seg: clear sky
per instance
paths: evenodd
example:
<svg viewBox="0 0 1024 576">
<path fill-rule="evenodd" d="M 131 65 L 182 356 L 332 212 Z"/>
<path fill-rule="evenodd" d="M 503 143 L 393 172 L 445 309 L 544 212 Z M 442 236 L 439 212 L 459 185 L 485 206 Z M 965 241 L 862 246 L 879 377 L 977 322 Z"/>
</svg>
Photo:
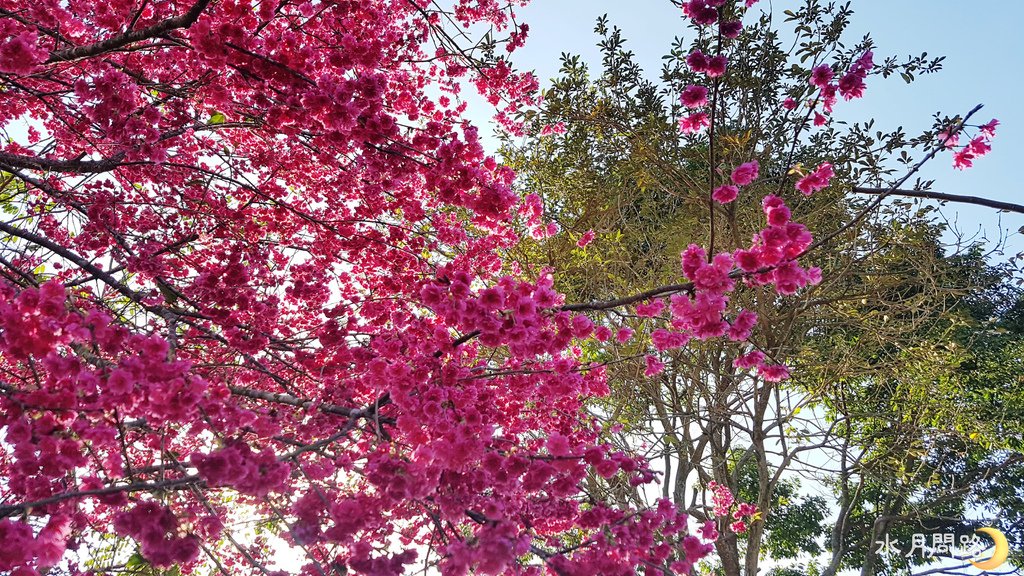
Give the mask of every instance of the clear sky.
<svg viewBox="0 0 1024 576">
<path fill-rule="evenodd" d="M 945 55 L 944 70 L 906 85 L 899 77 L 870 77 L 864 100 L 840 103 L 834 117 L 851 121 L 875 117 L 880 130 L 900 126 L 911 136 L 931 126 L 932 114 L 939 111 L 952 115 L 966 112 L 976 104 L 985 104 L 977 117 L 980 124 L 994 117 L 1001 121 L 991 154 L 977 161 L 974 168 L 963 172 L 952 169 L 950 155 L 941 156 L 923 169 L 922 176 L 936 180 L 933 190 L 1024 203 L 1017 172 L 1024 166 L 1024 113 L 1019 103 L 1024 82 L 1024 35 L 1019 28 L 1024 19 L 1024 2 L 1012 0 L 853 0 L 854 15 L 848 32 L 851 43 L 870 31 L 877 44 L 876 63 L 885 55 Z M 535 70 L 543 86 L 557 73 L 561 52 L 578 53 L 591 63 L 598 63 L 593 30 L 596 17 L 607 12 L 610 23 L 623 29 L 623 35 L 652 80 L 659 73 L 661 56 L 667 51 L 674 36 L 689 34 L 678 10 L 667 0 L 535 0 L 519 13 L 530 26 L 530 36 L 525 46 L 513 55 L 517 68 Z M 942 212 L 968 236 L 978 233 L 997 239 L 1001 230 L 1010 232 L 1009 252 L 1024 252 L 1024 238 L 1016 232 L 1024 223 L 1024 215 L 1004 213 L 981 207 L 949 204 Z M 795 0 L 762 1 L 754 7 L 780 14 L 803 3 Z"/>
</svg>

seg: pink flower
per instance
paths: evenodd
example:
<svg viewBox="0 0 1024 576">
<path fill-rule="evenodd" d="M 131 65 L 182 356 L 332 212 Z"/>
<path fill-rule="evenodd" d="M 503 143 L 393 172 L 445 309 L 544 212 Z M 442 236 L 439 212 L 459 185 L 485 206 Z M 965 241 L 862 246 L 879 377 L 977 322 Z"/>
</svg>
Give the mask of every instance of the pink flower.
<svg viewBox="0 0 1024 576">
<path fill-rule="evenodd" d="M 811 84 L 819 88 L 823 88 L 831 82 L 834 73 L 830 66 L 824 64 L 813 68 L 811 75 Z"/>
<path fill-rule="evenodd" d="M 739 190 L 737 186 L 729 185 L 724 185 L 717 188 L 713 191 L 712 198 L 716 201 L 723 204 L 729 203 L 737 198 Z"/>
<path fill-rule="evenodd" d="M 738 504 L 736 511 L 732 514 L 734 519 L 740 519 L 753 516 L 757 513 L 757 506 L 751 503 L 743 502 Z"/>
<path fill-rule="evenodd" d="M 782 107 L 787 110 L 795 110 L 798 105 L 797 101 L 793 97 L 788 97 L 782 102 Z"/>
<path fill-rule="evenodd" d="M 715 78 L 721 76 L 725 73 L 727 65 L 727 60 L 725 56 L 721 55 L 717 55 L 709 59 L 706 71 L 709 77 Z"/>
<path fill-rule="evenodd" d="M 636 315 L 643 317 L 653 317 L 658 315 L 664 308 L 664 301 L 656 299 L 646 303 L 640 303 L 635 306 Z"/>
<path fill-rule="evenodd" d="M 766 215 L 770 210 L 786 205 L 785 204 L 781 197 L 771 194 L 765 196 L 762 200 L 762 209 Z"/>
<path fill-rule="evenodd" d="M 744 272 L 752 272 L 761 268 L 761 266 L 757 253 L 750 250 L 739 249 L 734 252 L 734 257 L 737 264 Z"/>
<path fill-rule="evenodd" d="M 691 565 L 700 559 L 708 555 L 713 549 L 713 545 L 709 543 L 707 544 L 703 543 L 696 536 L 688 535 L 683 540 L 683 548 L 687 562 Z M 679 573 L 688 573 L 690 570 L 684 570 Z"/>
<path fill-rule="evenodd" d="M 819 126 L 824 125 L 827 121 L 826 117 L 820 113 L 816 112 L 813 121 L 813 126 Z"/>
<path fill-rule="evenodd" d="M 589 230 L 583 234 L 577 242 L 577 246 L 581 248 L 585 247 L 593 241 L 596 235 L 593 230 Z"/>
<path fill-rule="evenodd" d="M 864 81 L 868 73 L 873 66 L 873 53 L 869 50 L 864 53 L 851 67 L 849 71 L 841 78 L 838 84 L 838 88 L 841 95 L 847 100 L 858 98 L 862 96 L 866 86 Z"/>
<path fill-rule="evenodd" d="M 580 339 L 588 337 L 592 332 L 594 327 L 593 322 L 590 318 L 584 315 L 578 315 L 572 319 L 572 324 L 571 324 L 573 336 Z"/>
<path fill-rule="evenodd" d="M 989 138 L 993 138 L 995 135 L 995 128 L 998 126 L 999 122 L 996 118 L 987 123 L 979 127 L 981 132 L 981 133 Z"/>
<path fill-rule="evenodd" d="M 565 456 L 569 454 L 571 450 L 569 442 L 567 437 L 559 433 L 555 433 L 550 435 L 546 443 L 549 453 L 554 456 Z"/>
<path fill-rule="evenodd" d="M 972 167 L 973 164 L 974 154 L 966 147 L 954 153 L 954 168 L 962 170 Z"/>
<path fill-rule="evenodd" d="M 959 134 L 949 129 L 939 131 L 936 136 L 940 144 L 942 144 L 945 149 L 955 148 L 959 142 Z"/>
<path fill-rule="evenodd" d="M 601 325 L 597 327 L 594 331 L 594 338 L 601 342 L 604 342 L 610 339 L 612 335 L 611 329 L 606 326 Z"/>
<path fill-rule="evenodd" d="M 739 313 L 733 321 L 729 329 L 728 336 L 731 340 L 738 341 L 743 341 L 750 337 L 751 332 L 757 321 L 757 314 L 748 310 L 744 310 Z"/>
<path fill-rule="evenodd" d="M 738 368 L 748 370 L 762 364 L 765 359 L 765 354 L 759 350 L 755 350 L 738 357 L 734 360 L 733 365 Z"/>
<path fill-rule="evenodd" d="M 743 27 L 741 21 L 736 20 L 721 23 L 720 30 L 724 37 L 732 39 L 739 36 Z"/>
<path fill-rule="evenodd" d="M 778 207 L 772 208 L 766 212 L 768 223 L 773 226 L 782 226 L 789 222 L 791 215 L 789 208 L 783 205 Z"/>
<path fill-rule="evenodd" d="M 693 72 L 698 73 L 702 73 L 706 71 L 708 66 L 708 58 L 699 50 L 695 50 L 687 56 L 686 62 Z"/>
<path fill-rule="evenodd" d="M 712 541 L 717 539 L 719 535 L 716 527 L 714 521 L 710 520 L 706 520 L 703 524 L 699 530 L 702 538 L 706 540 Z"/>
<path fill-rule="evenodd" d="M 757 161 L 752 161 L 742 164 L 734 169 L 731 175 L 731 179 L 734 184 L 741 186 L 748 185 L 757 179 L 759 174 L 759 165 Z"/>
<path fill-rule="evenodd" d="M 718 11 L 705 0 L 690 0 L 683 5 L 684 13 L 694 21 L 697 25 L 706 25 L 714 23 L 718 17 Z"/>
<path fill-rule="evenodd" d="M 726 516 L 729 512 L 730 508 L 734 502 L 734 497 L 727 486 L 720 484 L 715 481 L 711 481 L 707 487 L 712 491 L 712 503 L 715 516 Z"/>
<path fill-rule="evenodd" d="M 746 532 L 747 528 L 746 524 L 742 520 L 738 520 L 730 524 L 730 529 L 737 534 L 742 534 Z"/>
<path fill-rule="evenodd" d="M 773 364 L 771 365 L 763 365 L 758 368 L 759 373 L 767 382 L 778 382 L 786 379 L 790 377 L 789 369 L 786 366 L 778 364 Z"/>
<path fill-rule="evenodd" d="M 633 330 L 627 327 L 622 327 L 617 330 L 615 337 L 618 343 L 624 343 L 630 340 L 633 334 Z"/>
<path fill-rule="evenodd" d="M 866 87 L 863 76 L 853 73 L 849 73 L 840 79 L 838 86 L 840 94 L 847 100 L 849 100 L 862 97 Z"/>
<path fill-rule="evenodd" d="M 978 136 L 969 141 L 968 147 L 972 153 L 978 157 L 981 157 L 991 151 L 991 147 L 984 136 Z"/>
<path fill-rule="evenodd" d="M 836 84 L 829 84 L 821 88 L 820 93 L 823 105 L 822 108 L 825 113 L 831 113 L 838 97 L 836 96 L 838 87 Z"/>
<path fill-rule="evenodd" d="M 559 122 L 553 125 L 544 125 L 540 133 L 540 136 L 548 136 L 554 134 L 562 134 L 566 132 L 566 128 L 564 122 Z"/>
<path fill-rule="evenodd" d="M 697 132 L 710 125 L 710 120 L 707 114 L 703 112 L 698 112 L 689 116 L 679 119 L 679 128 L 682 133 L 687 134 Z"/>
<path fill-rule="evenodd" d="M 706 87 L 695 85 L 688 85 L 682 92 L 680 96 L 680 100 L 683 105 L 689 108 L 700 108 L 707 104 L 707 97 L 708 91 Z"/>
<path fill-rule="evenodd" d="M 825 162 L 818 166 L 816 170 L 800 179 L 796 184 L 796 189 L 805 195 L 808 196 L 828 186 L 832 177 L 834 177 L 834 172 L 830 163 Z"/>
<path fill-rule="evenodd" d="M 49 54 L 47 50 L 39 45 L 37 32 L 33 30 L 27 30 L 9 20 L 0 25 L 0 71 L 17 75 L 26 75 L 31 74 L 38 64 L 46 59 Z"/>
<path fill-rule="evenodd" d="M 646 368 L 644 374 L 647 377 L 653 377 L 663 372 L 665 365 L 652 355 L 645 355 L 645 362 Z"/>
</svg>

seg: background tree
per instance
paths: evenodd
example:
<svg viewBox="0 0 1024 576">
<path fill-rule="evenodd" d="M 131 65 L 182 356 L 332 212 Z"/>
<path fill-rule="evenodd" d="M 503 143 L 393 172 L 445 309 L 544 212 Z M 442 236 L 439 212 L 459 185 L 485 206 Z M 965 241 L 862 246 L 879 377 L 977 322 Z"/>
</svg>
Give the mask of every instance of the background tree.
<svg viewBox="0 0 1024 576">
<path fill-rule="evenodd" d="M 940 351 L 958 327 L 971 333 L 988 330 L 978 324 L 963 329 L 962 304 L 974 290 L 996 286 L 978 277 L 978 265 L 944 253 L 930 208 L 851 195 L 853 187 L 876 186 L 888 191 L 897 165 L 913 166 L 911 152 L 934 141 L 935 131 L 910 139 L 902 131 L 874 132 L 872 123 L 813 127 L 821 105 L 808 81 L 817 67 L 834 60 L 828 71 L 841 71 L 873 45 L 869 38 L 847 48 L 840 42 L 851 13 L 848 7 L 811 2 L 789 16 L 795 39 L 779 35 L 769 15 L 745 29 L 730 49 L 753 55 L 714 82 L 711 135 L 680 136 L 678 126 L 688 113 L 678 100 L 701 77 L 685 62 L 695 49 L 710 52 L 721 37 L 697 29 L 689 49 L 678 39 L 666 59 L 659 84 L 646 79 L 617 31 L 601 18 L 596 26 L 602 58 L 594 77 L 578 57 L 563 54 L 561 75 L 552 81 L 540 112 L 531 116 L 535 135 L 522 142 L 507 138 L 503 153 L 524 188 L 543 194 L 553 217 L 569 235 L 518 245 L 515 260 L 558 270 L 556 285 L 577 301 L 608 300 L 634 287 L 653 289 L 675 279 L 677 257 L 689 243 L 708 239 L 729 250 L 742 248 L 762 218 L 758 192 L 721 205 L 709 201 L 708 191 L 744 158 L 756 157 L 760 164 L 759 192 L 791 193 L 793 183 L 828 159 L 838 176 L 830 188 L 792 204 L 795 219 L 812 223 L 814 234 L 829 241 L 815 245 L 823 268 L 823 283 L 791 299 L 745 292 L 743 306 L 756 312 L 766 327 L 741 346 L 716 341 L 660 353 L 666 371 L 651 380 L 645 374 L 645 339 L 625 345 L 594 344 L 589 352 L 608 364 L 613 395 L 593 406 L 599 416 L 623 427 L 618 439 L 624 446 L 644 446 L 665 473 L 661 493 L 700 518 L 707 512 L 700 488 L 715 480 L 758 505 L 763 519 L 738 538 L 726 530 L 729 520 L 720 520 L 717 550 L 725 574 L 756 573 L 762 553 L 785 559 L 827 547 L 838 561 L 851 552 L 848 546 L 813 538 L 825 530 L 820 500 L 813 493 L 791 499 L 798 473 L 833 488 L 836 473 L 849 469 L 884 489 L 892 471 L 845 459 L 869 448 L 882 459 L 906 459 L 910 444 L 919 447 L 952 414 L 959 425 L 953 436 L 978 447 L 981 417 L 956 408 L 965 402 L 958 385 L 943 375 L 960 365 L 961 353 Z M 777 383 L 733 368 L 735 358 L 752 349 L 796 359 L 791 382 Z M 887 59 L 875 71 L 880 77 L 898 73 L 906 80 L 938 69 L 941 60 L 921 58 Z M 867 417 L 878 410 L 867 398 L 850 398 L 853 389 L 869 391 L 885 380 L 899 380 L 899 398 L 888 398 L 885 418 Z M 619 314 L 612 321 L 642 333 L 660 328 L 637 314 Z M 643 501 L 646 494 L 613 483 L 605 496 L 619 502 Z M 848 526 L 843 509 L 833 521 L 841 532 Z M 846 430 L 874 426 L 874 432 L 851 437 Z M 879 435 L 889 438 L 898 431 L 890 447 L 876 446 Z M 905 418 L 932 426 L 891 426 Z M 1007 455 L 984 450 L 1005 465 Z M 928 480 L 916 477 L 911 492 Z M 967 483 L 980 487 L 981 474 Z M 802 518 L 803 524 L 780 521 Z"/>
</svg>

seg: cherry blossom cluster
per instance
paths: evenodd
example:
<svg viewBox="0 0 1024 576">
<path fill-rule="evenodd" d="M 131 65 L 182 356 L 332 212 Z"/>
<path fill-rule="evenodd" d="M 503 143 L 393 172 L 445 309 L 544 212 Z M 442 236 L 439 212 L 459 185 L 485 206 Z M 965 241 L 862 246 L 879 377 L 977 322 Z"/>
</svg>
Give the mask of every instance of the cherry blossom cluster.
<svg viewBox="0 0 1024 576">
<path fill-rule="evenodd" d="M 991 141 L 994 137 L 996 128 L 999 123 L 997 119 L 992 119 L 988 123 L 978 126 L 976 135 L 965 144 L 960 146 L 960 138 L 962 131 L 956 131 L 952 129 L 943 130 L 938 133 L 938 138 L 943 148 L 953 150 L 953 165 L 955 169 L 964 170 L 973 166 L 973 161 L 985 155 L 991 151 Z"/>
<path fill-rule="evenodd" d="M 822 272 L 817 268 L 804 268 L 795 261 L 811 246 L 812 237 L 805 226 L 791 221 L 791 212 L 780 196 L 770 195 L 763 198 L 762 207 L 769 226 L 754 236 L 751 247 L 709 256 L 703 248 L 692 244 L 682 255 L 682 271 L 693 283 L 693 295 L 676 294 L 671 297 L 671 330 L 658 329 L 651 336 L 658 351 L 684 346 L 692 338 L 710 338 L 724 336 L 742 342 L 749 338 L 757 319 L 753 312 L 741 310 L 728 317 L 729 292 L 735 289 L 735 268 L 744 275 L 746 284 L 773 285 L 780 294 L 793 294 L 802 287 L 820 282 Z M 863 91 L 865 78 L 872 66 L 872 57 L 870 51 L 856 61 L 838 83 L 832 83 L 833 73 L 829 66 L 821 66 L 813 69 L 811 83 L 821 89 L 825 110 L 831 111 L 837 91 L 847 98 L 859 97 Z M 735 38 L 743 30 L 740 21 L 721 21 L 721 10 L 726 2 L 694 0 L 683 4 L 684 13 L 699 27 L 717 24 L 721 38 Z M 711 125 L 712 119 L 700 109 L 708 105 L 708 88 L 691 84 L 682 90 L 680 100 L 684 107 L 698 111 L 680 119 L 679 126 L 682 133 L 695 133 Z M 731 203 L 738 197 L 741 187 L 749 186 L 759 179 L 760 165 L 755 159 L 735 166 L 729 176 L 730 183 L 715 187 L 710 198 L 721 204 Z M 755 370 L 766 380 L 777 381 L 787 378 L 789 373 L 785 365 L 769 362 L 763 351 L 753 350 L 736 359 L 736 367 Z M 695 48 L 685 59 L 691 70 L 715 79 L 725 73 L 727 59 L 721 54 L 710 56 Z M 796 183 L 797 190 L 809 195 L 828 186 L 835 173 L 829 163 L 823 163 Z M 645 374 L 653 377 L 665 368 L 656 355 L 646 355 Z M 795 109 L 795 102 L 790 99 L 783 106 Z M 661 306 L 656 302 L 645 306 Z M 639 306 L 637 314 L 644 315 Z"/>
<path fill-rule="evenodd" d="M 832 113 L 837 100 L 837 95 L 841 95 L 846 100 L 861 98 L 866 88 L 866 77 L 874 67 L 872 51 L 867 50 L 856 59 L 838 81 L 834 81 L 836 72 L 830 64 L 821 64 L 812 68 L 809 82 L 813 87 L 818 89 L 818 95 L 807 102 L 808 108 L 814 111 L 813 125 L 821 126 L 828 122 L 828 115 Z M 782 107 L 787 110 L 795 110 L 798 106 L 798 102 L 791 96 L 783 100 Z"/>
<path fill-rule="evenodd" d="M 241 493 L 256 496 L 263 496 L 283 489 L 292 469 L 285 463 L 278 461 L 274 452 L 268 448 L 257 453 L 253 451 L 247 443 L 236 442 L 221 449 L 206 454 L 196 453 L 192 455 L 191 460 L 201 476 L 212 486 L 224 486 L 233 488 Z"/>
<path fill-rule="evenodd" d="M 155 566 L 166 567 L 181 563 L 189 563 L 199 556 L 199 539 L 196 535 L 186 533 L 181 527 L 178 519 L 170 509 L 154 501 L 143 501 L 129 510 L 118 513 L 114 518 L 113 527 L 119 535 L 131 537 L 140 543 L 142 555 Z"/>
<path fill-rule="evenodd" d="M 741 20 L 723 20 L 721 15 L 724 6 L 729 3 L 725 0 L 689 0 L 682 4 L 684 15 L 696 25 L 702 27 L 717 24 L 718 32 L 724 39 L 733 39 L 739 36 L 743 28 Z M 678 120 L 679 128 L 682 133 L 689 134 L 699 132 L 711 125 L 711 119 L 706 111 L 700 110 L 707 105 L 708 88 L 698 85 L 689 85 L 680 93 L 680 102 L 687 108 L 694 111 Z M 725 75 L 728 60 L 724 54 L 706 54 L 697 48 L 687 55 L 686 62 L 689 68 L 695 73 L 706 75 L 711 80 Z M 745 5 L 748 9 L 755 4 L 757 0 L 746 0 Z"/>
<path fill-rule="evenodd" d="M 712 198 L 717 202 L 724 204 L 731 202 L 737 198 L 740 190 L 739 186 L 746 186 L 752 184 L 759 176 L 759 165 L 757 161 L 752 161 L 741 164 L 732 171 L 730 177 L 732 184 L 723 185 L 716 188 L 712 193 Z"/>
<path fill-rule="evenodd" d="M 712 510 L 715 517 L 729 519 L 729 529 L 738 534 L 745 533 L 748 528 L 748 522 L 753 520 L 757 517 L 758 511 L 756 505 L 743 502 L 736 502 L 728 487 L 715 481 L 712 481 L 707 485 L 712 494 Z"/>
<path fill-rule="evenodd" d="M 0 520 L 0 538 L 4 545 L 0 547 L 0 569 L 14 576 L 35 576 L 35 571 L 28 567 L 33 564 L 41 568 L 51 568 L 57 565 L 64 555 L 72 526 L 71 518 L 65 515 L 53 515 L 43 527 L 35 535 L 32 527 L 26 523 L 7 519 Z"/>
<path fill-rule="evenodd" d="M 809 196 L 829 186 L 831 180 L 835 175 L 831 163 L 825 162 L 819 165 L 815 170 L 804 176 L 799 179 L 796 184 L 796 189 L 806 196 Z"/>
<path fill-rule="evenodd" d="M 660 328 L 653 331 L 651 337 L 656 350 L 662 351 L 684 347 L 692 338 L 705 339 L 725 336 L 734 341 L 747 341 L 757 321 L 757 315 L 750 310 L 738 310 L 729 318 L 729 294 L 736 288 L 735 269 L 747 274 L 746 282 L 755 285 L 773 285 L 780 294 L 792 294 L 805 286 L 821 281 L 821 270 L 815 267 L 804 268 L 795 261 L 810 245 L 812 237 L 804 225 L 790 221 L 790 211 L 778 196 L 770 195 L 762 203 L 769 226 L 755 236 L 750 248 L 738 249 L 732 254 L 720 253 L 709 259 L 705 249 L 693 243 L 681 255 L 682 272 L 693 283 L 693 295 L 675 294 L 670 297 L 670 329 Z M 766 380 L 775 382 L 789 377 L 789 371 L 784 365 L 770 362 L 763 352 L 754 350 L 735 359 L 736 366 L 743 369 L 755 369 Z M 643 317 L 655 317 L 665 308 L 662 299 L 636 305 L 636 315 Z M 666 366 L 654 354 L 645 356 L 645 376 L 652 377 L 662 372 Z M 743 169 L 736 180 L 750 184 L 757 165 Z"/>
</svg>

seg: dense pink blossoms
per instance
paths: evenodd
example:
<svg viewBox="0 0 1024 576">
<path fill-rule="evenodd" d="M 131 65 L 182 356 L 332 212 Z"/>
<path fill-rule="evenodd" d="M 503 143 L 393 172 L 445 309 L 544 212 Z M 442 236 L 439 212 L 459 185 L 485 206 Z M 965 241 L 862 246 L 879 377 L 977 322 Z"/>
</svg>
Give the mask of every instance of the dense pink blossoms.
<svg viewBox="0 0 1024 576">
<path fill-rule="evenodd" d="M 73 571 L 97 551 L 98 534 L 117 535 L 154 567 L 179 566 L 183 572 L 266 573 L 276 551 L 264 540 L 246 542 L 238 521 L 270 522 L 302 560 L 297 573 L 397 576 L 425 557 L 440 574 L 631 574 L 650 565 L 685 572 L 712 550 L 706 538 L 690 533 L 686 515 L 666 501 L 638 510 L 585 502 L 581 488 L 588 475 L 637 485 L 657 479 L 644 460 L 609 448 L 583 403 L 608 391 L 605 369 L 580 360 L 581 341 L 627 342 L 632 331 L 566 311 L 549 273 L 526 273 L 502 258 L 523 234 L 543 239 L 559 232 L 538 195 L 517 196 L 511 171 L 486 154 L 476 128 L 465 121 L 459 90 L 468 85 L 495 107 L 496 119 L 511 133 L 523 130 L 515 115 L 533 103 L 538 81 L 501 58 L 471 61 L 445 39 L 450 16 L 458 25 L 492 27 L 509 52 L 522 44 L 528 31 L 505 4 L 489 0 L 458 2 L 451 12 L 399 0 L 316 3 L 193 1 L 40 4 L 10 0 L 3 9 L 20 16 L 0 22 L 0 126 L 20 138 L 0 144 L 0 169 L 25 184 L 11 204 L 26 217 L 0 223 L 6 239 L 0 293 L 0 423 L 5 442 L 0 471 L 0 572 L 31 576 L 62 562 Z M 541 131 L 552 138 L 566 132 L 556 121 Z M 584 248 L 596 235 L 588 230 L 578 240 Z"/>
</svg>

